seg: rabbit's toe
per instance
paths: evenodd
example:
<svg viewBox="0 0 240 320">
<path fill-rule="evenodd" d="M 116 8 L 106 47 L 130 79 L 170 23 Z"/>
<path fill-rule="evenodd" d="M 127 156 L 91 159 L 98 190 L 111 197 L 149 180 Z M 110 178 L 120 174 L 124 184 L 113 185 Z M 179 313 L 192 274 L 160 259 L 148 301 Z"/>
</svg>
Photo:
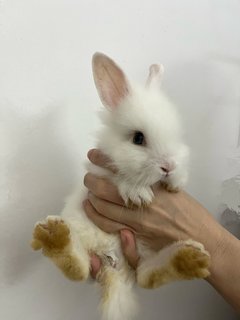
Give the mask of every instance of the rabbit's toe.
<svg viewBox="0 0 240 320">
<path fill-rule="evenodd" d="M 34 250 L 38 250 L 42 248 L 46 251 L 60 251 L 64 249 L 68 245 L 70 241 L 70 231 L 68 227 L 62 219 L 49 217 L 42 222 L 40 222 L 35 226 L 33 234 L 32 247 Z"/>
</svg>

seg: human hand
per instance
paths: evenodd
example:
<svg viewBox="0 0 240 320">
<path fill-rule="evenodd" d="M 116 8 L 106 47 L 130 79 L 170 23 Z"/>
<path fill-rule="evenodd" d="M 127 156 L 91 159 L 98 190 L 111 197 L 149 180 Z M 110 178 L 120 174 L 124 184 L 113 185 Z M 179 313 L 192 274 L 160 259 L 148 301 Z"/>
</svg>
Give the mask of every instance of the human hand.
<svg viewBox="0 0 240 320">
<path fill-rule="evenodd" d="M 84 180 L 85 186 L 90 190 L 88 198 L 84 203 L 84 208 L 89 218 L 100 228 L 106 232 L 111 233 L 120 232 L 122 241 L 125 233 L 128 232 L 128 244 L 122 247 L 126 251 L 128 250 L 127 258 L 131 261 L 133 260 L 137 261 L 137 255 L 134 244 L 134 237 L 141 240 L 150 248 L 157 251 L 171 243 L 180 240 L 193 239 L 202 243 L 212 256 L 215 252 L 220 240 L 220 234 L 217 222 L 211 216 L 198 202 L 185 192 L 181 191 L 177 193 L 170 193 L 157 185 L 153 186 L 153 190 L 155 195 L 153 202 L 149 207 L 142 209 L 133 209 L 127 208 L 119 195 L 116 187 L 106 179 L 98 177 L 88 173 Z M 94 150 L 88 154 L 89 159 L 95 164 L 104 167 L 110 162 L 98 150 Z M 130 244 L 131 250 L 127 249 Z M 109 166 L 107 167 L 112 170 Z"/>
<path fill-rule="evenodd" d="M 136 268 L 138 260 L 135 242 L 135 236 L 143 241 L 151 248 L 155 250 L 159 250 L 166 245 L 174 241 L 180 240 L 191 239 L 201 242 L 209 252 L 211 257 L 210 275 L 207 280 L 234 308 L 240 312 L 240 303 L 239 299 L 240 289 L 239 281 L 240 259 L 239 253 L 240 245 L 240 241 L 223 228 L 218 222 L 214 220 L 207 210 L 201 206 L 198 202 L 185 192 L 181 191 L 177 193 L 170 193 L 161 188 L 154 186 L 154 191 L 155 197 L 152 203 L 148 208 L 135 210 L 126 208 L 115 186 L 105 179 L 97 177 L 88 173 L 85 177 L 84 182 L 86 186 L 90 191 L 88 199 L 84 203 L 84 207 L 87 215 L 97 226 L 107 232 L 113 233 L 120 232 L 123 252 L 130 263 Z M 97 165 L 104 167 L 109 160 L 96 149 L 88 154 L 90 161 Z M 98 258 L 93 263 L 93 268 L 95 268 L 95 275 L 99 271 L 101 264 Z M 124 234 L 127 235 L 127 241 L 124 242 Z M 110 168 L 111 170 L 116 172 L 116 168 Z"/>
<path fill-rule="evenodd" d="M 140 209 L 131 209 L 124 206 L 124 202 L 119 195 L 117 188 L 106 179 L 97 177 L 89 173 L 85 177 L 84 182 L 86 187 L 90 190 L 88 200 L 84 201 L 84 206 L 87 216 L 99 227 L 108 233 L 118 232 L 123 229 L 127 229 L 133 232 L 135 236 L 145 242 L 148 246 L 154 250 L 158 250 L 174 241 L 181 240 L 185 240 L 190 238 L 204 243 L 208 250 L 214 251 L 213 245 L 209 243 L 206 238 L 206 233 L 210 227 L 212 233 L 217 224 L 205 208 L 202 207 L 198 202 L 185 192 L 181 191 L 177 193 L 170 193 L 157 185 L 153 187 L 155 196 L 153 202 L 148 208 Z M 89 154 L 90 161 L 97 165 L 104 167 L 105 157 L 99 151 L 95 150 Z"/>
</svg>

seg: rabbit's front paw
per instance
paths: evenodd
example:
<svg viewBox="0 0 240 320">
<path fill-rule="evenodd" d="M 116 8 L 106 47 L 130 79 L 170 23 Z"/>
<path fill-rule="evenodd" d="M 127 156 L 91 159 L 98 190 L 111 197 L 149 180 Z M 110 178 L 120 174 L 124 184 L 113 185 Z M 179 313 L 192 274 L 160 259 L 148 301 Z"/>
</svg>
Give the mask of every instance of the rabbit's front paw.
<svg viewBox="0 0 240 320">
<path fill-rule="evenodd" d="M 128 207 L 134 207 L 132 206 L 143 207 L 148 206 L 152 201 L 154 195 L 152 190 L 151 187 L 143 187 L 141 188 L 130 185 L 123 183 L 124 184 L 120 184 L 119 189 L 120 194 L 124 201 Z"/>
<path fill-rule="evenodd" d="M 186 184 L 188 179 L 188 175 L 187 172 L 178 170 L 178 171 L 175 172 L 167 177 L 166 178 L 163 182 L 162 180 L 162 184 L 165 189 L 170 192 L 177 192 L 184 188 L 184 187 Z"/>
</svg>

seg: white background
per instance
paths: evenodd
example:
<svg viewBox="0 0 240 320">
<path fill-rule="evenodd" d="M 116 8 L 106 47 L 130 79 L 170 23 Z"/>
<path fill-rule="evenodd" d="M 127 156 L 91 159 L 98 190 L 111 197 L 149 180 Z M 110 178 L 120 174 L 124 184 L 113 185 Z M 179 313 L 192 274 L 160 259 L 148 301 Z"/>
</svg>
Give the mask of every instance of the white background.
<svg viewBox="0 0 240 320">
<path fill-rule="evenodd" d="M 0 0 L 0 166 L 1 172 L 0 189 L 1 228 L 0 232 L 1 260 L 1 297 L 0 318 L 6 320 L 54 320 L 97 319 L 97 295 L 93 294 L 93 285 L 69 282 L 45 257 L 31 251 L 29 244 L 34 223 L 49 214 L 59 213 L 63 205 L 63 199 L 70 191 L 78 177 L 83 175 L 82 165 L 88 149 L 95 145 L 90 133 L 99 127 L 95 112 L 100 106 L 91 74 L 91 56 L 96 51 L 102 51 L 114 58 L 133 79 L 145 81 L 149 64 L 159 62 L 166 66 L 163 87 L 178 105 L 183 117 L 187 140 L 192 150 L 191 180 L 187 189 L 220 220 L 224 208 L 221 203 L 221 182 L 240 172 L 238 153 L 239 149 L 240 95 L 240 0 L 174 0 L 122 1 L 104 0 Z M 196 281 L 172 284 L 152 292 L 140 290 L 142 309 L 140 319 L 187 320 L 238 319 L 233 311 L 215 291 L 204 281 Z"/>
</svg>

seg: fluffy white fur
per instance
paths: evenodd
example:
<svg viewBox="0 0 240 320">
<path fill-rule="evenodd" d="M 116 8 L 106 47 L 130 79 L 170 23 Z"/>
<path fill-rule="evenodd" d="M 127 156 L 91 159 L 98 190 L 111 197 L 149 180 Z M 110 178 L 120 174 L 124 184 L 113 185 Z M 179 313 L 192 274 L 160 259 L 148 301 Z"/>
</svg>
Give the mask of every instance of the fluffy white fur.
<svg viewBox="0 0 240 320">
<path fill-rule="evenodd" d="M 182 137 L 178 114 L 166 96 L 159 90 L 150 89 L 145 87 L 133 87 L 132 94 L 128 96 L 122 101 L 121 106 L 111 112 L 103 112 L 102 119 L 105 126 L 98 136 L 99 138 L 98 147 L 106 154 L 110 156 L 114 164 L 119 169 L 119 174 L 116 178 L 116 183 L 122 196 L 126 202 L 130 198 L 133 202 L 140 205 L 143 202 L 150 203 L 152 199 L 152 192 L 150 186 L 160 180 L 164 180 L 172 185 L 173 188 L 181 187 L 185 185 L 187 178 L 187 173 L 188 149 L 182 141 Z M 132 138 L 135 131 L 140 131 L 144 133 L 147 143 L 147 147 L 140 147 L 132 143 Z M 170 174 L 168 178 L 161 169 L 166 163 L 174 166 L 175 168 Z"/>
<path fill-rule="evenodd" d="M 181 188 L 187 181 L 187 171 L 188 149 L 182 140 L 182 134 L 178 115 L 175 109 L 166 96 L 161 92 L 156 84 L 164 69 L 152 67 L 146 87 L 130 86 L 120 68 L 109 58 L 101 54 L 96 54 L 93 59 L 93 68 L 95 80 L 101 99 L 107 108 L 100 114 L 104 126 L 98 134 L 98 147 L 107 155 L 118 169 L 118 173 L 114 175 L 104 170 L 91 166 L 90 170 L 96 174 L 107 175 L 117 186 L 121 195 L 127 203 L 129 199 L 134 203 L 138 205 L 151 203 L 153 195 L 151 185 L 159 181 L 164 181 L 174 188 Z M 69 226 L 71 239 L 70 253 L 76 257 L 84 275 L 84 279 L 88 279 L 90 267 L 89 252 L 93 252 L 102 257 L 103 265 L 98 277 L 102 290 L 102 302 L 103 318 L 107 320 L 131 320 L 136 313 L 137 307 L 132 288 L 136 280 L 135 274 L 128 265 L 122 254 L 119 237 L 115 235 L 106 234 L 95 226 L 86 216 L 81 206 L 81 202 L 86 198 L 86 189 L 81 185 L 68 199 L 60 218 Z M 168 263 L 173 249 L 166 248 L 161 254 L 155 254 L 138 242 L 138 247 L 141 261 L 137 271 L 138 278 L 143 277 L 156 263 L 163 264 Z M 135 145 L 132 140 L 135 130 L 144 132 L 146 146 Z M 161 167 L 170 166 L 172 170 L 167 177 Z M 115 267 L 110 263 L 114 259 Z M 165 256 L 161 263 L 161 256 Z M 107 255 L 113 258 L 108 260 Z"/>
</svg>

